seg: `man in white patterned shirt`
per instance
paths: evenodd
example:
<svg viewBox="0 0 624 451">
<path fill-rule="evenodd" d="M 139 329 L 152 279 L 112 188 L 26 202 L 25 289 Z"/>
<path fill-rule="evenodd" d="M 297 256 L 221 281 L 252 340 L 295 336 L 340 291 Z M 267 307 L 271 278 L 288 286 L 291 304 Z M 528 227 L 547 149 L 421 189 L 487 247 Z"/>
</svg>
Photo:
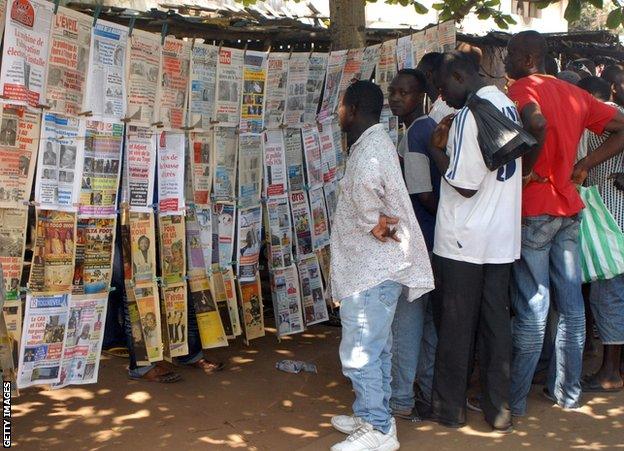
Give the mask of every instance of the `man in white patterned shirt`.
<svg viewBox="0 0 624 451">
<path fill-rule="evenodd" d="M 346 90 L 339 109 L 339 119 L 342 130 L 347 133 L 350 154 L 344 177 L 341 181 L 331 240 L 332 251 L 331 280 L 334 295 L 341 301 L 342 340 L 340 347 L 340 356 L 344 374 L 351 379 L 356 397 L 353 407 L 354 416 L 333 416 L 332 425 L 341 432 L 349 434 L 348 438 L 332 447 L 332 451 L 379 450 L 394 450 L 399 448 L 394 421 L 389 407 L 391 370 L 392 323 L 398 299 L 404 286 L 409 289 L 410 302 L 433 289 L 433 278 L 426 247 L 403 180 L 396 150 L 379 119 L 383 103 L 383 94 L 378 86 L 370 82 L 358 81 Z M 387 222 L 396 227 L 388 232 Z"/>
</svg>

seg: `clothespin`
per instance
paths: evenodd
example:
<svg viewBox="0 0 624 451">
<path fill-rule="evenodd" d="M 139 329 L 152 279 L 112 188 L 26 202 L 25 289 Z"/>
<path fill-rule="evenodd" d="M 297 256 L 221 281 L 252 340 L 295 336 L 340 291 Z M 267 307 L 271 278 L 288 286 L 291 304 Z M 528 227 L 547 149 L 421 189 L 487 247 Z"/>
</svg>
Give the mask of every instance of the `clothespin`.
<svg viewBox="0 0 624 451">
<path fill-rule="evenodd" d="M 55 15 L 57 14 L 60 2 L 60 0 L 54 0 L 54 11 L 53 11 Z"/>
<path fill-rule="evenodd" d="M 191 50 L 193 50 L 195 46 L 196 40 L 195 36 L 193 39 L 192 37 L 191 46 Z"/>
<path fill-rule="evenodd" d="M 136 20 L 136 17 L 132 17 L 129 22 L 128 29 L 129 27 L 128 36 L 131 37 L 132 35 Z"/>
<path fill-rule="evenodd" d="M 219 55 L 223 46 L 223 41 L 222 39 L 219 43 L 218 51 Z"/>
<path fill-rule="evenodd" d="M 268 55 L 270 53 L 272 49 L 272 45 L 270 43 L 267 50 L 266 51 Z"/>
<path fill-rule="evenodd" d="M 167 36 L 168 27 L 168 23 L 166 22 L 164 23 L 163 23 L 161 31 L 161 45 L 164 45 L 166 36 Z"/>
<path fill-rule="evenodd" d="M 293 52 L 294 48 L 294 46 L 291 46 L 290 48 L 289 59 L 289 61 L 292 57 Z"/>
<path fill-rule="evenodd" d="M 96 5 L 96 6 L 94 10 L 93 17 L 93 21 L 92 25 L 94 28 L 98 20 L 100 14 L 102 10 L 102 5 L 100 4 Z"/>
<path fill-rule="evenodd" d="M 311 43 L 310 51 L 309 56 L 309 58 L 310 60 L 314 52 L 314 43 Z"/>
</svg>

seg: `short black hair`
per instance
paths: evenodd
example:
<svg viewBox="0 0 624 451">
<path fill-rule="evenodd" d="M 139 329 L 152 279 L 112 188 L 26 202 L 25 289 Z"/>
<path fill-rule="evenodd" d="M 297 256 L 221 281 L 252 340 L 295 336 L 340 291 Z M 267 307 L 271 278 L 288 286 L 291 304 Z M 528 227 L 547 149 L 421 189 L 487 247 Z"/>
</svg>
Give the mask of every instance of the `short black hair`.
<svg viewBox="0 0 624 451">
<path fill-rule="evenodd" d="M 405 68 L 407 69 L 402 69 L 398 71 L 397 75 L 402 75 L 411 76 L 415 78 L 418 83 L 420 92 L 425 92 L 427 85 L 427 80 L 425 74 L 421 70 L 415 69 Z"/>
<path fill-rule="evenodd" d="M 519 40 L 520 44 L 524 51 L 524 55 L 531 55 L 535 57 L 538 62 L 538 65 L 545 67 L 545 60 L 547 53 L 547 44 L 546 40 L 542 34 L 534 30 L 528 30 L 517 33 L 512 39 Z"/>
<path fill-rule="evenodd" d="M 442 61 L 443 54 L 439 52 L 429 52 L 424 55 L 421 59 L 417 66 L 421 68 L 421 70 L 434 72 L 437 71 Z"/>
<path fill-rule="evenodd" d="M 474 58 L 461 51 L 454 51 L 452 52 L 448 52 L 444 54 L 438 69 L 440 72 L 444 69 L 445 73 L 458 72 L 470 76 L 479 76 L 479 68 L 474 59 Z"/>
<path fill-rule="evenodd" d="M 605 80 L 599 77 L 595 76 L 590 76 L 580 80 L 577 85 L 579 88 L 583 89 L 591 94 L 598 99 L 604 101 L 609 101 L 611 96 L 611 87 L 609 83 Z"/>
<path fill-rule="evenodd" d="M 618 74 L 622 72 L 623 70 L 621 66 L 617 65 L 613 64 L 615 65 L 610 65 L 605 68 L 604 69 L 601 75 L 601 79 L 602 78 L 606 81 L 611 84 L 615 83 Z"/>
<path fill-rule="evenodd" d="M 383 106 L 384 97 L 381 88 L 376 84 L 369 81 L 360 80 L 354 82 L 348 86 L 344 94 L 343 103 L 349 106 L 355 106 L 359 114 L 379 120 Z"/>
</svg>

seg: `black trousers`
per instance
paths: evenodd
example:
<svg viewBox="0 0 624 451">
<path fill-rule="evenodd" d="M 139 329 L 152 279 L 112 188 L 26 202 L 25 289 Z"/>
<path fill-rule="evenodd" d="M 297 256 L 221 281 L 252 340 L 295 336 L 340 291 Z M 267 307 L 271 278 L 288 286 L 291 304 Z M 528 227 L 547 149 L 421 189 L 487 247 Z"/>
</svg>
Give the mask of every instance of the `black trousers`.
<svg viewBox="0 0 624 451">
<path fill-rule="evenodd" d="M 462 424 L 466 422 L 466 398 L 469 379 L 472 372 L 475 350 L 477 344 L 482 395 L 481 404 L 487 423 L 497 428 L 505 428 L 511 424 L 511 414 L 509 405 L 510 391 L 510 366 L 512 349 L 509 286 L 511 264 L 490 264 L 480 265 L 448 259 L 433 255 L 433 261 L 437 292 L 433 303 L 434 319 L 438 333 L 438 344 L 435 364 L 432 399 L 433 415 L 443 422 Z"/>
</svg>

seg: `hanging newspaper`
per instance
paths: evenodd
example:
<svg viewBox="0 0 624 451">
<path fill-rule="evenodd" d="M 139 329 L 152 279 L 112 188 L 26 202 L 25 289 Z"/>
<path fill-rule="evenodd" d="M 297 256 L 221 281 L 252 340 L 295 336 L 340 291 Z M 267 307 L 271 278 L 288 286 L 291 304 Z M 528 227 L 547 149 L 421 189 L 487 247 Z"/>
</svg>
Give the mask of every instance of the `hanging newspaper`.
<svg viewBox="0 0 624 451">
<path fill-rule="evenodd" d="M 211 131 L 204 133 L 190 133 L 189 138 L 189 145 L 192 150 L 191 159 L 191 167 L 192 171 L 186 177 L 192 177 L 192 184 L 193 200 L 196 205 L 202 206 L 206 206 L 210 204 L 210 198 L 212 183 L 212 159 L 213 135 Z"/>
<path fill-rule="evenodd" d="M 4 27 L 6 15 L 7 0 L 3 0 L 1 1 L 0 2 L 0 40 L 1 42 L 4 35 Z"/>
<path fill-rule="evenodd" d="M 265 336 L 263 312 L 263 308 L 260 278 L 258 277 L 254 282 L 241 284 L 237 284 L 238 288 L 240 309 L 243 316 L 242 321 L 242 332 L 244 335 L 247 346 L 250 340 Z"/>
<path fill-rule="evenodd" d="M 233 269 L 231 267 L 223 271 L 222 274 L 223 282 L 228 302 L 228 306 L 230 318 L 234 335 L 239 337 L 242 333 L 237 301 L 237 296 L 235 284 L 235 278 Z"/>
<path fill-rule="evenodd" d="M 189 353 L 187 332 L 188 328 L 187 295 L 186 283 L 182 282 L 174 285 L 168 285 L 162 288 L 166 315 L 166 329 L 168 334 L 169 354 L 172 357 L 180 357 Z"/>
<path fill-rule="evenodd" d="M 84 148 L 84 161 L 80 199 L 79 214 L 91 217 L 108 217 L 116 215 L 117 205 L 117 195 L 121 167 L 120 163 L 122 155 L 124 126 L 122 122 L 110 121 L 98 121 L 86 120 L 86 134 Z"/>
<path fill-rule="evenodd" d="M 154 183 L 157 135 L 153 133 L 151 128 L 128 125 L 126 131 L 126 147 L 123 179 L 128 193 L 128 201 L 130 208 L 134 211 L 141 211 L 145 212 L 152 211 Z"/>
<path fill-rule="evenodd" d="M 0 211 L 0 263 L 4 277 L 4 286 L 0 286 L 4 293 L 4 299 L 13 300 L 20 298 L 20 284 L 22 273 L 28 214 L 28 209 L 6 209 L 2 208 Z"/>
<path fill-rule="evenodd" d="M 22 333 L 22 311 L 23 304 L 21 299 L 14 300 L 5 300 L 2 308 L 2 312 L 7 328 L 12 345 L 14 366 L 17 367 L 19 354 L 20 344 Z"/>
<path fill-rule="evenodd" d="M 192 49 L 191 56 L 191 78 L 190 87 L 191 91 L 190 100 L 190 119 L 189 126 L 197 130 L 209 130 L 211 126 L 211 121 L 215 116 L 215 101 L 217 73 L 218 54 L 219 50 L 217 46 L 195 43 Z"/>
<path fill-rule="evenodd" d="M 309 68 L 309 54 L 301 52 L 291 54 L 288 67 L 287 88 L 287 94 L 284 118 L 284 123 L 290 126 L 298 125 L 303 122 L 303 118 L 306 108 L 307 90 L 306 92 Z"/>
<path fill-rule="evenodd" d="M 290 204 L 295 234 L 296 252 L 297 256 L 300 257 L 313 253 L 311 224 L 310 211 L 308 204 L 307 197 L 304 192 L 294 192 L 290 194 Z"/>
<path fill-rule="evenodd" d="M 215 200 L 233 200 L 235 196 L 236 176 L 238 141 L 238 136 L 235 129 L 230 127 L 215 127 L 214 136 L 215 161 L 214 168 L 213 191 Z"/>
<path fill-rule="evenodd" d="M 148 213 L 130 212 L 129 216 L 131 245 L 132 274 L 136 283 L 147 282 L 153 282 L 156 278 L 156 264 L 155 245 L 156 245 L 154 232 L 155 228 L 153 213 Z"/>
<path fill-rule="evenodd" d="M 375 70 L 375 81 L 380 87 L 383 93 L 387 93 L 389 85 L 397 73 L 396 64 L 396 40 L 390 40 L 382 43 L 380 49 L 379 60 Z M 383 102 L 386 104 L 389 102 L 386 95 Z"/>
<path fill-rule="evenodd" d="M 180 129 L 186 126 L 186 102 L 188 93 L 189 69 L 191 51 L 191 47 L 190 43 L 170 37 L 166 38 L 162 47 L 161 68 L 162 77 L 161 82 L 161 88 L 159 100 L 159 122 L 163 127 L 171 129 Z"/>
<path fill-rule="evenodd" d="M 139 285 L 134 287 L 134 295 L 136 299 L 145 345 L 147 350 L 148 360 L 152 362 L 163 360 L 162 330 L 161 332 L 161 314 L 159 301 L 158 290 L 155 284 L 150 283 L 145 285 Z"/>
<path fill-rule="evenodd" d="M 67 323 L 67 330 L 59 383 L 53 385 L 53 388 L 60 388 L 70 385 L 79 385 L 97 383 L 101 349 L 104 337 L 104 329 L 108 300 L 107 295 L 85 297 L 79 296 L 72 296 L 69 303 L 69 319 Z"/>
<path fill-rule="evenodd" d="M 327 121 L 318 125 L 319 134 L 323 180 L 324 183 L 328 183 L 334 181 L 336 177 L 337 160 L 337 156 L 334 144 L 334 135 L 331 122 Z"/>
<path fill-rule="evenodd" d="M 350 49 L 347 54 L 346 60 L 342 74 L 338 96 L 338 103 L 349 85 L 355 81 L 361 79 L 361 73 L 364 48 L 360 48 L 358 49 Z"/>
<path fill-rule="evenodd" d="M 28 201 L 30 197 L 40 135 L 40 115 L 26 110 L 22 107 L 17 107 L 3 104 L 0 113 L 0 160 L 2 164 L 0 168 L 0 207 L 24 208 L 24 202 Z"/>
<path fill-rule="evenodd" d="M 285 130 L 284 135 L 285 156 L 286 160 L 286 167 L 288 179 L 288 188 L 290 192 L 303 190 L 305 186 L 304 176 L 303 153 L 303 149 L 301 137 L 301 130 L 290 128 Z"/>
<path fill-rule="evenodd" d="M 242 282 L 249 282 L 255 280 L 258 270 L 258 264 L 260 252 L 262 219 L 262 210 L 260 206 L 238 210 L 237 253 L 237 271 L 238 279 Z"/>
<path fill-rule="evenodd" d="M 338 197 L 338 182 L 334 181 L 324 185 L 323 189 L 324 191 L 325 200 L 330 227 L 333 227 L 333 220 L 337 205 Z"/>
<path fill-rule="evenodd" d="M 50 37 L 49 57 L 46 87 L 46 103 L 51 111 L 69 115 L 76 115 L 82 112 L 86 83 L 91 37 L 91 31 L 93 19 L 89 16 L 59 5 L 53 21 Z"/>
<path fill-rule="evenodd" d="M 441 48 L 441 44 L 439 39 L 438 26 L 433 26 L 424 30 L 424 36 L 425 48 L 426 52 L 440 52 Z"/>
<path fill-rule="evenodd" d="M 313 123 L 316 121 L 323 84 L 324 83 L 328 60 L 328 53 L 314 53 L 310 56 L 308 76 L 306 87 L 306 101 L 304 119 L 304 123 Z"/>
<path fill-rule="evenodd" d="M 327 307 L 324 297 L 324 293 L 320 267 L 316 255 L 312 255 L 299 261 L 298 266 L 301 288 L 304 319 L 306 326 L 316 324 L 328 320 L 329 318 Z"/>
<path fill-rule="evenodd" d="M 68 306 L 70 297 L 69 293 L 44 295 L 27 293 L 24 322 L 23 333 L 20 343 L 20 347 L 17 384 L 19 388 L 25 388 L 33 385 L 55 383 L 59 382 L 62 361 L 65 344 L 66 330 L 68 322 Z"/>
<path fill-rule="evenodd" d="M 183 282 L 186 272 L 186 262 L 185 258 L 186 254 L 185 244 L 186 242 L 184 222 L 184 216 L 177 215 L 175 216 L 159 216 L 160 253 L 161 261 L 162 278 L 165 284 L 173 284 Z"/>
<path fill-rule="evenodd" d="M 218 250 L 219 262 L 220 267 L 226 268 L 232 266 L 233 245 L 234 241 L 236 205 L 232 203 L 219 203 L 213 205 L 213 211 L 217 218 L 217 222 L 213 219 L 213 234 L 217 231 L 218 237 Z"/>
<path fill-rule="evenodd" d="M 89 111 L 93 116 L 102 117 L 110 117 L 120 119 L 124 118 L 126 114 L 126 52 L 128 37 L 128 27 L 99 19 L 92 29 L 91 45 L 84 111 Z"/>
<path fill-rule="evenodd" d="M 53 17 L 54 3 L 44 0 L 8 0 L 6 9 L 5 30 L 2 65 L 0 72 L 0 90 L 3 99 L 9 103 L 13 103 L 35 107 L 43 103 L 45 96 L 45 78 L 48 64 L 49 34 Z"/>
<path fill-rule="evenodd" d="M 412 37 L 413 36 L 409 35 L 398 38 L 396 42 L 396 56 L 397 66 L 398 70 L 407 69 L 413 69 L 415 66 L 413 57 L 412 42 Z"/>
<path fill-rule="evenodd" d="M 238 205 L 243 208 L 260 205 L 262 182 L 263 161 L 262 152 L 262 144 L 261 135 L 253 134 L 246 134 L 239 137 L 238 176 Z"/>
<path fill-rule="evenodd" d="M 186 218 L 186 232 L 188 271 L 189 277 L 206 277 L 210 272 L 212 261 L 212 215 L 210 209 L 189 209 Z"/>
<path fill-rule="evenodd" d="M 76 213 L 53 210 L 37 210 L 36 233 L 34 241 L 33 257 L 29 284 L 29 288 L 34 291 L 50 292 L 67 291 L 71 290 L 74 269 Z"/>
<path fill-rule="evenodd" d="M 331 263 L 331 246 L 327 246 L 315 252 L 315 254 L 317 257 L 321 271 L 321 274 L 323 278 L 325 289 L 325 295 L 326 303 L 332 306 L 333 304 L 331 293 L 330 265 Z"/>
<path fill-rule="evenodd" d="M 288 197 L 281 197 L 267 200 L 267 212 L 269 228 L 268 232 L 270 253 L 269 254 L 269 261 L 271 269 L 287 267 L 291 265 L 293 261 L 292 250 L 292 226 L 289 208 Z"/>
<path fill-rule="evenodd" d="M 276 269 L 271 272 L 272 297 L 278 337 L 302 332 L 304 328 L 301 305 L 301 295 L 296 267 L 294 265 L 289 267 L 281 269 Z"/>
<path fill-rule="evenodd" d="M 346 168 L 346 163 L 348 156 L 343 141 L 343 135 L 339 123 L 336 121 L 331 123 L 331 127 L 333 135 L 334 149 L 336 153 L 336 180 L 340 180 L 344 176 L 344 172 Z"/>
<path fill-rule="evenodd" d="M 73 283 L 73 294 L 85 294 L 108 293 L 112 275 L 114 234 L 116 230 L 114 217 L 112 218 L 79 218 L 77 222 L 76 235 L 76 250 Z"/>
<path fill-rule="evenodd" d="M 390 108 L 388 106 L 384 106 L 382 110 L 380 119 L 380 123 L 384 125 L 386 131 L 390 137 L 396 148 L 398 144 L 398 138 L 399 128 L 398 117 L 393 115 Z"/>
<path fill-rule="evenodd" d="M 266 88 L 265 113 L 265 126 L 268 128 L 274 128 L 279 126 L 283 123 L 284 119 L 285 106 L 287 97 L 287 80 L 289 64 L 289 53 L 270 53 L 268 57 L 267 79 Z"/>
<path fill-rule="evenodd" d="M 225 288 L 223 276 L 223 271 L 219 269 L 217 265 L 213 265 L 213 272 L 211 278 L 211 287 L 219 315 L 227 338 L 232 340 L 236 336 L 231 317 L 227 293 Z"/>
<path fill-rule="evenodd" d="M 425 31 L 421 31 L 411 35 L 412 58 L 416 67 L 424 55 L 428 52 L 427 45 L 425 38 Z"/>
<path fill-rule="evenodd" d="M 312 219 L 312 237 L 313 249 L 316 250 L 328 245 L 330 241 L 329 232 L 329 227 L 327 217 L 323 189 L 319 188 L 309 191 L 311 215 Z"/>
<path fill-rule="evenodd" d="M 370 80 L 377 65 L 379 61 L 381 44 L 377 44 L 365 48 L 362 55 L 361 74 L 361 80 Z"/>
<path fill-rule="evenodd" d="M 343 71 L 347 57 L 347 50 L 332 51 L 329 56 L 322 103 L 321 104 L 319 115 L 319 120 L 322 120 L 330 116 L 335 112 L 338 105 L 340 89 Z"/>
<path fill-rule="evenodd" d="M 323 183 L 323 174 L 320 149 L 320 140 L 316 124 L 306 124 L 302 129 L 302 137 L 304 152 L 308 187 L 311 189 L 321 187 Z"/>
<path fill-rule="evenodd" d="M 203 349 L 209 349 L 219 347 L 228 346 L 227 339 L 215 301 L 212 295 L 209 279 L 205 277 L 197 279 L 192 279 L 189 281 L 190 289 L 190 300 L 193 304 L 198 326 L 201 344 Z"/>
<path fill-rule="evenodd" d="M 439 44 L 441 48 L 440 52 L 450 52 L 455 50 L 456 46 L 456 31 L 455 22 L 451 20 L 438 25 L 438 32 Z"/>
<path fill-rule="evenodd" d="M 85 133 L 85 121 L 52 113 L 44 113 L 42 122 L 35 194 L 35 201 L 39 203 L 42 208 L 51 208 L 76 211 L 78 206 L 84 157 Z"/>
<path fill-rule="evenodd" d="M 235 126 L 239 125 L 240 119 L 240 112 L 241 96 L 243 73 L 243 63 L 244 51 L 240 49 L 228 48 L 221 48 L 219 56 L 219 60 L 217 72 L 216 107 L 216 119 L 221 126 Z"/>
<path fill-rule="evenodd" d="M 267 197 L 272 197 L 281 196 L 285 194 L 287 190 L 287 176 L 285 162 L 285 152 L 283 136 L 283 132 L 280 128 L 279 130 L 269 130 L 264 132 L 263 136 L 264 172 L 264 185 Z"/>
<path fill-rule="evenodd" d="M 247 50 L 244 55 L 243 78 L 242 100 L 240 124 L 240 131 L 243 133 L 261 133 L 264 127 L 263 122 L 266 75 L 267 57 L 267 53 Z"/>
<path fill-rule="evenodd" d="M 6 307 L 4 293 L 0 291 L 0 309 L 2 309 L 2 314 L 0 317 L 0 365 L 2 382 L 8 382 L 11 384 L 10 391 L 11 396 L 18 396 L 19 392 L 17 389 L 17 367 L 19 356 L 19 349 L 17 346 L 18 342 L 13 336 L 9 329 L 5 316 Z M 5 284 L 1 268 L 0 271 L 0 287 L 3 287 Z M 8 301 L 12 303 L 11 307 L 12 309 L 16 301 Z M 21 317 L 18 319 L 21 321 Z"/>
<path fill-rule="evenodd" d="M 127 82 L 127 118 L 134 124 L 148 126 L 157 122 L 158 98 L 161 80 L 161 39 L 160 35 L 139 30 L 134 28 L 130 37 L 126 65 L 128 71 Z"/>
<path fill-rule="evenodd" d="M 185 136 L 179 133 L 165 132 L 161 132 L 159 136 L 157 149 L 158 163 L 158 189 L 159 209 L 160 213 L 171 214 L 183 214 L 185 205 L 184 198 L 184 172 Z"/>
</svg>

